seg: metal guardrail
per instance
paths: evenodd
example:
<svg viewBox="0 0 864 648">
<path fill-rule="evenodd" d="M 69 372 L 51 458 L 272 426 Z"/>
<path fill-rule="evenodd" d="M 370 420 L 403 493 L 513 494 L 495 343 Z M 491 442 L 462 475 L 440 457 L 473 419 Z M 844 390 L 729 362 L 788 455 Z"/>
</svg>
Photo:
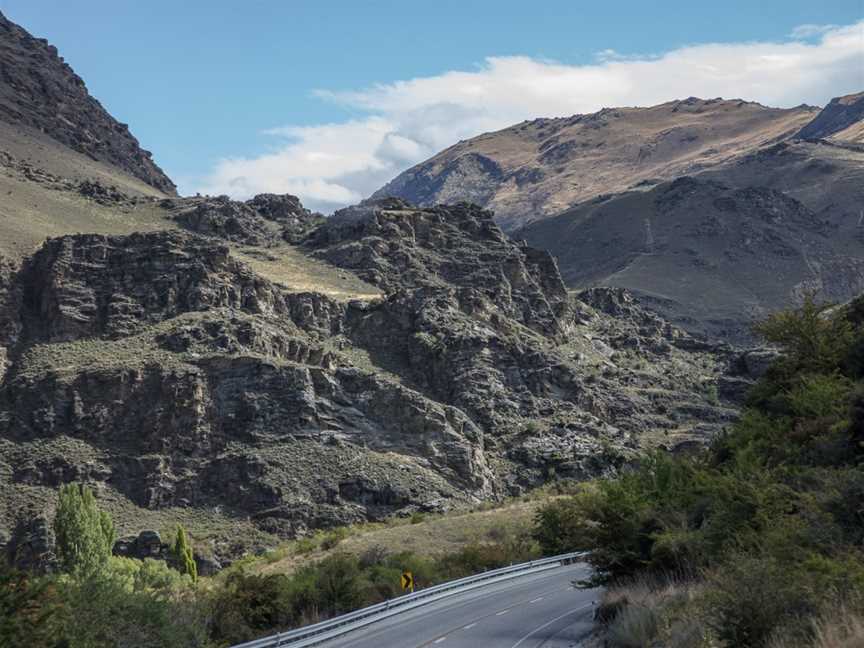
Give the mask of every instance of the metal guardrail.
<svg viewBox="0 0 864 648">
<path fill-rule="evenodd" d="M 272 648 L 288 646 L 292 648 L 304 648 L 315 645 L 379 621 L 404 612 L 462 592 L 518 577 L 540 572 L 573 562 L 585 555 L 584 552 L 575 552 L 497 569 L 430 587 L 410 594 L 405 595 L 318 623 L 282 633 L 236 645 L 231 648 Z"/>
</svg>

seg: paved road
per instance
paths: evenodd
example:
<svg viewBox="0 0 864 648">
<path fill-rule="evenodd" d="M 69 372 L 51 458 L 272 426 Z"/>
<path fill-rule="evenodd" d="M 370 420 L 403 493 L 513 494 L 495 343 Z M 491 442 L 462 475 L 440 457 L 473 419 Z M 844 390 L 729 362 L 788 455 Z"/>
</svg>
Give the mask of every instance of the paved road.
<svg viewBox="0 0 864 648">
<path fill-rule="evenodd" d="M 572 588 L 571 581 L 586 578 L 591 571 L 585 564 L 556 568 L 534 576 L 524 577 L 451 597 L 379 622 L 321 645 L 328 648 L 568 648 L 579 645 L 579 639 L 590 631 L 594 600 L 598 599 L 600 590 L 578 590 Z"/>
</svg>

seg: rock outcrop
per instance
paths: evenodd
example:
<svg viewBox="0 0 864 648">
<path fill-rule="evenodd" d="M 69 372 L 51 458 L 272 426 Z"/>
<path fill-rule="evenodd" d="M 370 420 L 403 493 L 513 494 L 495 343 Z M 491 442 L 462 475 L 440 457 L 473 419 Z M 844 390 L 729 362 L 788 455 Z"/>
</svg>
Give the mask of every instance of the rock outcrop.
<svg viewBox="0 0 864 648">
<path fill-rule="evenodd" d="M 297 197 L 291 195 L 261 194 L 245 202 L 233 200 L 226 196 L 165 199 L 159 204 L 170 213 L 170 217 L 184 228 L 197 233 L 245 245 L 268 247 L 282 242 L 297 243 L 323 221 L 323 215 L 305 210 Z"/>
<path fill-rule="evenodd" d="M 0 387 L 0 476 L 14 501 L 35 506 L 35 495 L 71 481 L 84 481 L 111 495 L 121 509 L 147 512 L 193 510 L 217 520 L 244 519 L 252 538 L 292 537 L 312 529 L 426 510 L 438 511 L 521 492 L 556 474 L 578 478 L 613 471 L 643 447 L 707 439 L 737 415 L 711 388 L 731 359 L 727 350 L 705 345 L 639 307 L 627 293 L 598 289 L 577 299 L 566 292 L 552 257 L 507 239 L 485 211 L 469 205 L 423 209 L 388 200 L 345 211 L 304 238 L 306 252 L 382 287 L 384 299 L 340 302 L 317 293 L 289 293 L 236 260 L 223 240 L 179 231 L 116 236 L 78 235 L 51 239 L 4 282 L 11 307 L 0 312 L 17 322 L 18 333 L 7 338 L 9 365 Z M 223 563 L 245 549 L 227 536 L 213 539 L 213 561 Z M 256 213 L 272 207 L 273 222 L 294 219 L 278 211 L 279 200 L 257 198 Z M 11 511 L 3 523 L 13 529 L 17 519 Z"/>
<path fill-rule="evenodd" d="M 159 532 L 181 522 L 193 533 L 200 573 L 209 573 L 243 554 L 317 529 L 426 511 L 448 511 L 525 492 L 556 476 L 580 479 L 616 471 L 648 448 L 680 449 L 702 444 L 736 418 L 741 394 L 757 373 L 760 360 L 693 337 L 642 306 L 624 289 L 601 287 L 570 293 L 551 254 L 507 238 L 488 211 L 455 198 L 509 208 L 554 209 L 563 201 L 615 187 L 634 163 L 649 187 L 661 167 L 672 173 L 699 151 L 711 162 L 735 153 L 738 140 L 757 142 L 799 129 L 812 110 L 777 111 L 742 102 L 688 100 L 646 110 L 616 110 L 564 120 L 542 120 L 507 130 L 507 142 L 532 142 L 528 163 L 473 143 L 454 147 L 443 169 L 424 168 L 405 185 L 424 203 L 457 202 L 449 206 L 417 207 L 399 199 L 371 200 L 324 220 L 290 195 L 263 194 L 244 202 L 222 197 L 168 197 L 175 189 L 125 127 L 107 114 L 53 48 L 0 16 L 0 184 L 8 200 L 0 233 L 0 336 L 0 545 L 19 563 L 48 570 L 53 560 L 50 525 L 57 488 L 72 481 L 89 484 L 119 526 L 117 553 L 141 558 L 166 556 Z M 771 229 L 779 197 L 759 195 L 755 232 Z M 787 218 L 796 227 L 833 219 L 801 200 L 805 208 Z M 687 203 L 691 186 L 684 182 L 663 195 L 669 210 Z M 585 173 L 598 182 L 577 188 Z M 595 164 L 605 160 L 607 173 L 595 174 Z M 834 266 L 852 284 L 856 275 Z"/>
</svg>

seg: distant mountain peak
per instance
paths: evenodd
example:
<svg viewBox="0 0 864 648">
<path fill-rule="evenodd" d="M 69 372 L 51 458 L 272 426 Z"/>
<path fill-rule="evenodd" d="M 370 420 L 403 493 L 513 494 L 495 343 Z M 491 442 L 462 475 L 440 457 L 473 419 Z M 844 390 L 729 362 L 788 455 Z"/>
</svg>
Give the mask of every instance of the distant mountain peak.
<svg viewBox="0 0 864 648">
<path fill-rule="evenodd" d="M 791 136 L 814 117 L 813 107 L 778 109 L 739 99 L 689 97 L 649 107 L 606 107 L 594 113 L 555 118 L 539 118 L 461 142 L 404 172 L 375 193 L 373 197 L 396 196 L 422 206 L 469 201 L 495 211 L 497 222 L 508 231 L 532 221 L 541 220 L 600 195 L 622 191 L 649 180 L 653 183 L 695 173 L 746 154 L 766 144 Z"/>
</svg>

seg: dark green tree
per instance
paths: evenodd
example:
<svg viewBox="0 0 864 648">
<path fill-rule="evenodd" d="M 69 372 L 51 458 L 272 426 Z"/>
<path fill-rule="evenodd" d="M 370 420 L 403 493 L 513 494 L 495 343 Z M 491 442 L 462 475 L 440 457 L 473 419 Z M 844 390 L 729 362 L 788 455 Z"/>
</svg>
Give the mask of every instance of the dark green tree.
<svg viewBox="0 0 864 648">
<path fill-rule="evenodd" d="M 79 484 L 69 484 L 60 489 L 54 524 L 58 557 L 64 571 L 78 575 L 87 576 L 98 575 L 104 568 L 111 554 L 116 535 L 114 525 L 109 515 L 105 512 L 100 510 L 92 491 L 86 486 Z"/>
</svg>

